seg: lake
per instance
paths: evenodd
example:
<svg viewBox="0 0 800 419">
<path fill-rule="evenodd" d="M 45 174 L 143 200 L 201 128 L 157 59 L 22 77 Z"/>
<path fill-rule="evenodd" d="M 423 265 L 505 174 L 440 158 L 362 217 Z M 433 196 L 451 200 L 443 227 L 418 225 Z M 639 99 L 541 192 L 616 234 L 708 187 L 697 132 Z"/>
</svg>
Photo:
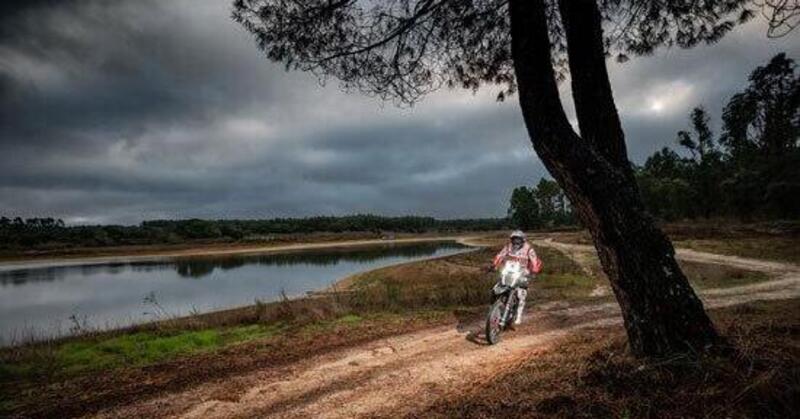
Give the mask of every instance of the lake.
<svg viewBox="0 0 800 419">
<path fill-rule="evenodd" d="M 388 244 L 307 250 L 285 253 L 194 256 L 177 258 L 157 258 L 124 262 L 84 264 L 68 263 L 61 266 L 27 267 L 0 266 L 0 344 L 7 345 L 18 340 L 69 334 L 77 321 L 83 327 L 109 329 L 153 320 L 166 316 L 177 316 L 253 304 L 256 299 L 267 302 L 279 299 L 283 291 L 289 296 L 299 296 L 328 286 L 345 276 L 394 264 L 450 255 L 472 249 L 455 242 L 423 242 L 410 244 Z"/>
</svg>

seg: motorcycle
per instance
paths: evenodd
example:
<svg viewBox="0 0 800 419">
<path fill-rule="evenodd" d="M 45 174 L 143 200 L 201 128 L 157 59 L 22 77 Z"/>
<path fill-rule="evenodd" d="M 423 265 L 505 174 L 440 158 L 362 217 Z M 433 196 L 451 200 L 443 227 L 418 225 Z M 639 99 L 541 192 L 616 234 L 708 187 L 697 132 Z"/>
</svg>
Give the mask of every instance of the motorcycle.
<svg viewBox="0 0 800 419">
<path fill-rule="evenodd" d="M 492 303 L 486 319 L 485 333 L 488 343 L 492 345 L 499 342 L 501 332 L 514 322 L 516 318 L 519 304 L 517 289 L 520 287 L 527 286 L 526 269 L 517 261 L 510 260 L 505 262 L 499 274 L 499 280 L 494 286 L 492 290 Z"/>
</svg>

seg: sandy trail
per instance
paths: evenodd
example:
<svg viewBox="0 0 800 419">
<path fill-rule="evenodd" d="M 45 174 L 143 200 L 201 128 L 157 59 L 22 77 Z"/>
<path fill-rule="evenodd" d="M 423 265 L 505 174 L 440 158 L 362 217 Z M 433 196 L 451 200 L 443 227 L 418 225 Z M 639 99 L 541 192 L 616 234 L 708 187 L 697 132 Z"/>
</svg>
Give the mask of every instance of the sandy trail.
<svg viewBox="0 0 800 419">
<path fill-rule="evenodd" d="M 617 304 L 612 301 L 572 308 L 556 304 L 534 306 L 520 330 L 505 335 L 500 345 L 488 346 L 479 341 L 481 324 L 441 327 L 381 340 L 370 344 L 318 356 L 289 367 L 267 371 L 256 371 L 244 377 L 238 377 L 235 386 L 227 382 L 205 382 L 189 390 L 99 413 L 98 417 L 170 417 L 203 418 L 258 417 L 324 417 L 328 418 L 398 416 L 423 408 L 446 394 L 478 385 L 508 370 L 530 354 L 548 349 L 557 339 L 580 329 L 607 327 L 621 323 Z M 800 266 L 680 250 L 678 256 L 693 261 L 723 264 L 766 272 L 775 276 L 773 280 L 745 286 L 705 290 L 699 294 L 709 309 L 760 300 L 800 298 Z M 570 254 L 583 253 L 593 250 L 588 246 L 547 242 L 539 244 L 558 248 Z"/>
</svg>

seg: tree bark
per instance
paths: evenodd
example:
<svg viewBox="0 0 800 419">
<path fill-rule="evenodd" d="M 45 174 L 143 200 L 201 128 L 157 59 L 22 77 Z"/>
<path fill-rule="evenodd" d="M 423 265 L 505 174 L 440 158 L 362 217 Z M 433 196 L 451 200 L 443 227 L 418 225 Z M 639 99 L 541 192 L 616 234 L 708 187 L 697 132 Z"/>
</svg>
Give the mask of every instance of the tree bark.
<svg viewBox="0 0 800 419">
<path fill-rule="evenodd" d="M 645 211 L 626 154 L 622 129 L 613 99 L 605 64 L 599 15 L 593 0 L 562 0 L 561 17 L 567 32 L 567 46 L 573 84 L 573 93 L 581 136 L 573 130 L 563 110 L 551 62 L 551 45 L 548 32 L 545 0 L 510 0 L 512 51 L 523 117 L 535 150 L 549 171 L 564 189 L 584 225 L 589 229 L 602 264 L 621 309 L 632 352 L 638 356 L 662 356 L 676 351 L 701 350 L 717 341 L 717 334 L 702 305 L 675 260 L 672 244 Z"/>
</svg>

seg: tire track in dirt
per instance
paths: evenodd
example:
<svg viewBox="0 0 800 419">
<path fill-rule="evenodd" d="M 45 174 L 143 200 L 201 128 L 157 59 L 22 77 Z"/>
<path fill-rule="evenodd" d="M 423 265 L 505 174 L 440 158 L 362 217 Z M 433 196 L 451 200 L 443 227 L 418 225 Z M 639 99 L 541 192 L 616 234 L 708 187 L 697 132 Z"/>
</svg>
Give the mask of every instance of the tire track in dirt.
<svg viewBox="0 0 800 419">
<path fill-rule="evenodd" d="M 314 357 L 282 370 L 268 373 L 258 371 L 237 380 L 236 388 L 227 387 L 225 382 L 204 383 L 178 394 L 171 394 L 101 413 L 98 417 L 175 417 L 198 418 L 265 417 L 324 417 L 328 418 L 398 416 L 421 409 L 443 396 L 480 384 L 507 371 L 533 352 L 546 350 L 560 338 L 581 329 L 602 328 L 621 324 L 618 306 L 614 301 L 577 307 L 534 306 L 528 321 L 516 332 L 505 335 L 502 343 L 492 346 L 474 343 L 482 324 L 475 323 L 466 328 L 441 327 L 385 339 L 365 345 Z M 717 308 L 760 300 L 800 298 L 800 268 L 794 265 L 681 250 L 678 257 L 699 262 L 723 264 L 770 273 L 775 279 L 755 284 L 726 288 L 703 290 L 699 294 L 707 308 Z M 551 242 L 544 243 L 571 253 L 592 251 L 592 247 Z"/>
</svg>

